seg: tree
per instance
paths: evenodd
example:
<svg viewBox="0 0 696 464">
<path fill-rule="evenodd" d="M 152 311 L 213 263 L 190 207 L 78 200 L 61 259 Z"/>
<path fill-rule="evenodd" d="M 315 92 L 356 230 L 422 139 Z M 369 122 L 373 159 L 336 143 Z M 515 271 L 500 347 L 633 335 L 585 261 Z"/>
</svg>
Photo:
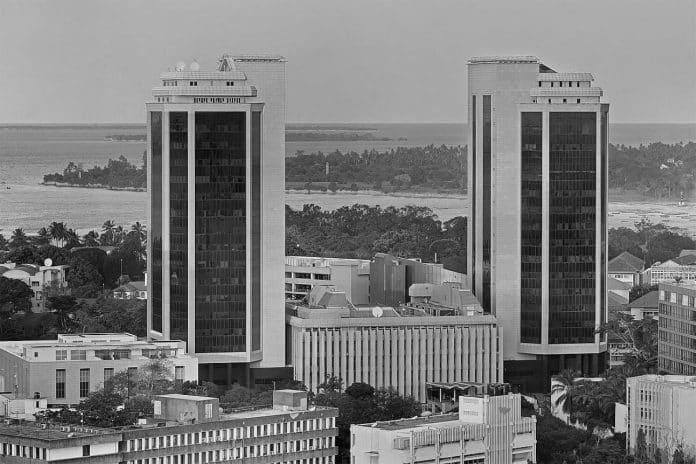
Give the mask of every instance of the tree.
<svg viewBox="0 0 696 464">
<path fill-rule="evenodd" d="M 554 405 L 561 408 L 562 412 L 570 416 L 572 415 L 573 395 L 575 392 L 575 384 L 576 378 L 582 374 L 578 371 L 567 369 L 552 377 L 551 395 L 557 395 Z"/>
<path fill-rule="evenodd" d="M 17 249 L 28 245 L 29 243 L 28 238 L 22 228 L 16 228 L 12 233 L 9 245 L 10 250 Z"/>
<path fill-rule="evenodd" d="M 647 243 L 646 264 L 653 264 L 656 262 L 662 262 L 674 258 L 679 255 L 680 251 L 684 249 L 695 249 L 696 245 L 693 240 L 689 237 L 669 231 L 664 231 L 650 237 Z"/>
<path fill-rule="evenodd" d="M 83 236 L 83 242 L 84 246 L 89 247 L 95 247 L 99 245 L 99 235 L 96 231 L 92 230 Z"/>
<path fill-rule="evenodd" d="M 337 186 L 336 182 L 330 182 L 328 186 L 328 190 L 329 190 L 333 193 L 334 193 L 338 190 L 338 186 Z"/>
<path fill-rule="evenodd" d="M 645 432 L 643 428 L 639 426 L 636 439 L 636 446 L 634 454 L 636 459 L 637 463 L 645 463 L 648 459 L 648 450 L 646 440 Z"/>
<path fill-rule="evenodd" d="M 46 307 L 56 315 L 58 319 L 59 327 L 62 333 L 69 333 L 74 326 L 74 322 L 71 320 L 74 318 L 74 314 L 78 309 L 78 304 L 75 296 L 69 295 L 55 295 L 47 298 L 47 303 Z"/>
<path fill-rule="evenodd" d="M 32 305 L 31 300 L 35 294 L 27 284 L 20 280 L 14 279 L 10 279 L 0 276 L 0 324 L 5 319 L 18 312 L 30 312 Z"/>
<path fill-rule="evenodd" d="M 32 238 L 31 242 L 33 246 L 40 246 L 49 245 L 51 238 L 49 233 L 44 226 L 37 231 L 37 235 Z"/>
<path fill-rule="evenodd" d="M 124 300 L 102 297 L 93 303 L 81 305 L 76 311 L 74 321 L 81 331 L 94 333 L 111 332 L 125 332 L 140 336 L 146 336 L 146 313 L 145 302 L 137 299 L 129 300 Z"/>
<path fill-rule="evenodd" d="M 58 243 L 60 244 L 60 247 L 63 247 L 67 236 L 67 231 L 64 222 L 57 222 L 53 221 L 49 226 L 48 231 L 49 236 Z"/>
<path fill-rule="evenodd" d="M 658 328 L 657 320 L 650 318 L 646 318 L 637 321 L 630 315 L 622 313 L 618 313 L 600 329 L 600 333 L 609 332 L 614 337 L 620 340 L 627 347 L 629 351 L 624 357 L 624 362 L 638 372 L 647 373 L 654 373 L 657 367 L 658 345 Z"/>
<path fill-rule="evenodd" d="M 100 239 L 102 245 L 114 245 L 114 235 L 116 227 L 113 220 L 108 220 L 103 223 L 102 229 L 102 233 Z"/>
<path fill-rule="evenodd" d="M 642 257 L 644 253 L 642 247 L 645 242 L 638 232 L 630 228 L 624 227 L 612 228 L 608 230 L 608 258 L 611 260 L 623 252 L 626 251 L 637 257 Z"/>
<path fill-rule="evenodd" d="M 78 257 L 74 257 L 69 263 L 70 267 L 70 271 L 66 279 L 71 289 L 75 290 L 76 296 L 83 297 L 94 297 L 101 288 L 103 279 L 97 268 L 90 263 Z"/>
</svg>

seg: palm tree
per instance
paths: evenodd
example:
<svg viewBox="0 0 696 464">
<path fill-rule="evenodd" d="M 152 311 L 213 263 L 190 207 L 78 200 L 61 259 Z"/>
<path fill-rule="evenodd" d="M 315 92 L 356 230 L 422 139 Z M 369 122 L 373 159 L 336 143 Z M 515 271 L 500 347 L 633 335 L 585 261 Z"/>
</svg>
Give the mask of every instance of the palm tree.
<svg viewBox="0 0 696 464">
<path fill-rule="evenodd" d="M 147 234 L 146 230 L 146 226 L 140 223 L 141 222 L 137 222 L 131 226 L 131 232 L 129 233 L 133 233 L 136 234 L 140 241 L 143 242 L 146 240 L 146 236 Z"/>
<path fill-rule="evenodd" d="M 92 230 L 83 236 L 83 242 L 85 246 L 93 247 L 94 246 L 98 246 L 99 244 L 99 235 L 96 231 Z"/>
<path fill-rule="evenodd" d="M 1 233 L 0 235 L 0 250 L 7 250 L 9 242 L 7 240 Z"/>
<path fill-rule="evenodd" d="M 16 228 L 12 233 L 11 238 L 9 244 L 10 249 L 16 249 L 28 245 L 28 240 L 26 235 L 22 228 Z"/>
<path fill-rule="evenodd" d="M 52 222 L 49 226 L 48 233 L 52 239 L 54 239 L 58 244 L 60 241 L 60 247 L 63 247 L 66 239 L 67 238 L 66 233 L 66 228 L 63 222 L 57 223 L 59 222 Z"/>
<path fill-rule="evenodd" d="M 116 227 L 113 220 L 108 220 L 103 223 L 102 229 L 102 234 L 100 238 L 103 245 L 113 245 L 114 239 L 114 231 Z"/>
<path fill-rule="evenodd" d="M 562 412 L 570 416 L 572 412 L 572 401 L 575 390 L 575 380 L 582 374 L 578 371 L 569 369 L 565 369 L 558 374 L 553 376 L 552 379 L 551 395 L 558 395 L 553 403 L 554 407 L 560 407 Z"/>
<path fill-rule="evenodd" d="M 66 230 L 65 235 L 66 246 L 70 248 L 78 247 L 82 246 L 82 243 L 81 243 L 77 234 L 73 229 L 70 229 Z"/>
<path fill-rule="evenodd" d="M 123 227 L 123 226 L 119 225 L 114 229 L 113 234 L 113 245 L 117 246 L 124 242 L 125 235 Z"/>
<path fill-rule="evenodd" d="M 37 236 L 32 239 L 33 244 L 37 246 L 49 245 L 51 239 L 50 235 L 48 231 L 45 227 L 43 227 L 37 231 Z"/>
</svg>

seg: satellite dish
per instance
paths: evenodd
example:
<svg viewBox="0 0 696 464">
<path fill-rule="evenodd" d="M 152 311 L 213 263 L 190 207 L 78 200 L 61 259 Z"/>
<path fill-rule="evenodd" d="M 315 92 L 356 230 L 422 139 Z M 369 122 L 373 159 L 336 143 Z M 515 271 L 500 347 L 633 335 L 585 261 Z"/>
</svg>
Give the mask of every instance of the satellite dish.
<svg viewBox="0 0 696 464">
<path fill-rule="evenodd" d="M 384 313 L 382 308 L 378 306 L 372 308 L 372 314 L 375 318 L 379 318 L 383 316 L 383 312 Z"/>
<path fill-rule="evenodd" d="M 199 71 L 200 69 L 200 65 L 194 60 L 190 65 L 189 67 L 191 71 Z"/>
<path fill-rule="evenodd" d="M 179 61 L 176 65 L 175 69 L 177 72 L 181 72 L 185 70 L 186 65 L 185 64 L 183 61 Z"/>
<path fill-rule="evenodd" d="M 46 258 L 44 261 L 44 265 L 47 266 L 52 266 L 52 262 L 53 263 L 51 258 Z"/>
</svg>

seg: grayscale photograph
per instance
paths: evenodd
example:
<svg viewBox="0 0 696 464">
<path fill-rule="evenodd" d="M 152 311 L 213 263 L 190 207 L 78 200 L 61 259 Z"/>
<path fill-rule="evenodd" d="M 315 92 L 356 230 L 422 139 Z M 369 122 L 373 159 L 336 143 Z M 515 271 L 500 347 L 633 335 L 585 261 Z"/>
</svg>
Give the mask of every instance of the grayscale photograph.
<svg viewBox="0 0 696 464">
<path fill-rule="evenodd" d="M 0 0 L 0 464 L 696 464 L 696 0 L 431 0 L 199 0 Z"/>
</svg>

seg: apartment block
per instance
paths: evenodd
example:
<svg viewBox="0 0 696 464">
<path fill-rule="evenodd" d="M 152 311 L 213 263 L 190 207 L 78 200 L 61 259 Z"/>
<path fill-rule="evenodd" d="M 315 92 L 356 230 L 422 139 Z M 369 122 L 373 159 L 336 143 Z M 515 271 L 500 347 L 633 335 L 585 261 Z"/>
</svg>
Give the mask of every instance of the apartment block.
<svg viewBox="0 0 696 464">
<path fill-rule="evenodd" d="M 670 283 L 660 283 L 658 299 L 658 369 L 673 374 L 696 375 L 696 285 L 692 284 Z"/>
<path fill-rule="evenodd" d="M 103 387 L 104 383 L 115 374 L 124 371 L 136 376 L 139 368 L 154 360 L 163 360 L 171 365 L 173 379 L 184 381 L 198 381 L 198 360 L 186 353 L 185 343 L 181 341 L 143 341 L 131 334 L 122 333 L 118 334 L 74 334 L 58 335 L 58 340 L 43 340 L 0 342 L 0 391 L 12 392 L 16 398 L 41 398 L 46 400 L 49 406 L 76 405 L 91 393 Z"/>
<path fill-rule="evenodd" d="M 355 464 L 428 463 L 467 464 L 519 464 L 536 463 L 536 418 L 521 416 L 521 396 L 515 393 L 502 396 L 459 397 L 459 413 L 437 415 L 351 426 L 351 462 Z"/>
</svg>

